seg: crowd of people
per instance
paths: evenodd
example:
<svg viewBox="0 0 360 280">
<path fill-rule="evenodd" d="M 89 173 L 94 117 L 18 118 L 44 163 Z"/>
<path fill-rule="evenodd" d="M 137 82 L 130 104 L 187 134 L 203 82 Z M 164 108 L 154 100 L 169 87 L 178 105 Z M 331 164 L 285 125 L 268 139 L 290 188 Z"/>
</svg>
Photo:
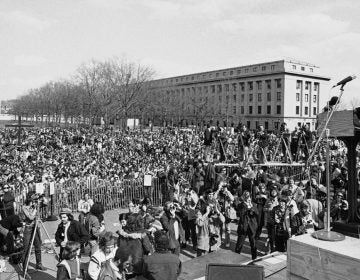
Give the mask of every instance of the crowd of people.
<svg viewBox="0 0 360 280">
<path fill-rule="evenodd" d="M 57 279 L 68 279 L 83 278 L 95 280 L 112 279 L 176 279 L 181 271 L 180 252 L 186 248 L 193 251 L 197 257 L 216 251 L 220 248 L 231 250 L 231 225 L 237 227 L 234 251 L 241 254 L 247 237 L 250 243 L 252 260 L 258 258 L 258 241 L 263 238 L 268 252 L 285 252 L 287 241 L 291 236 L 307 233 L 324 228 L 325 210 L 329 206 L 332 221 L 347 222 L 349 207 L 347 200 L 348 178 L 345 155 L 347 151 L 338 143 L 334 141 L 331 159 L 331 184 L 332 200 L 330 205 L 326 205 L 326 185 L 325 167 L 322 161 L 325 150 L 321 147 L 308 170 L 309 178 L 306 179 L 292 172 L 291 168 L 279 170 L 265 165 L 252 165 L 278 159 L 283 162 L 298 160 L 307 161 L 315 140 L 307 127 L 301 127 L 290 133 L 284 124 L 279 133 L 267 132 L 260 126 L 258 131 L 249 131 L 244 124 L 230 131 L 209 126 L 203 131 L 165 129 L 153 131 L 117 131 L 110 129 L 87 129 L 35 128 L 22 132 L 22 147 L 16 146 L 17 136 L 15 130 L 1 131 L 0 146 L 1 163 L 0 224 L 0 241 L 2 248 L 11 254 L 14 250 L 14 240 L 23 231 L 24 257 L 28 254 L 30 240 L 33 236 L 37 269 L 43 270 L 41 255 L 41 238 L 35 223 L 38 210 L 39 198 L 35 191 L 35 184 L 39 182 L 54 182 L 63 183 L 70 180 L 94 177 L 110 181 L 135 180 L 149 173 L 158 178 L 161 185 L 162 205 L 154 205 L 151 191 L 128 202 L 129 212 L 119 216 L 119 229 L 114 233 L 107 230 L 106 225 L 104 218 L 105 206 L 85 192 L 76 210 L 64 206 L 59 212 L 60 223 L 55 235 L 56 243 L 60 248 Z M 19 213 L 15 213 L 15 198 L 11 190 L 26 185 L 26 200 Z M 79 258 L 85 254 L 91 255 L 87 269 L 81 269 Z M 75 211 L 79 213 L 78 220 L 74 219 Z M 230 167 L 229 161 L 238 165 Z"/>
</svg>

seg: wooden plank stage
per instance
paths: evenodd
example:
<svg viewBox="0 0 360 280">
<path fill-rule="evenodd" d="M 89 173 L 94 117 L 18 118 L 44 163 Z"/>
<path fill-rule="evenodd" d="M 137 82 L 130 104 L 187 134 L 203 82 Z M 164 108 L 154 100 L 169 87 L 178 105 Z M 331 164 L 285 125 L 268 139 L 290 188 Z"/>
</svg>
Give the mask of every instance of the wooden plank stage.
<svg viewBox="0 0 360 280">
<path fill-rule="evenodd" d="M 337 280 L 341 279 L 346 280 L 356 280 L 360 279 L 360 240 L 358 239 L 346 236 L 345 240 L 336 242 L 332 241 L 324 241 L 313 238 L 309 233 L 291 238 L 288 242 L 288 248 L 287 267 L 289 279 L 299 279 L 300 276 L 305 279 L 328 280 Z"/>
<path fill-rule="evenodd" d="M 219 249 L 218 251 L 207 254 L 203 256 L 192 259 L 187 261 L 182 264 L 182 272 L 177 280 L 191 280 L 200 278 L 205 277 L 207 264 L 211 263 L 222 264 L 240 264 L 250 260 L 250 258 L 241 254 L 238 254 L 230 250 L 223 249 Z"/>
</svg>

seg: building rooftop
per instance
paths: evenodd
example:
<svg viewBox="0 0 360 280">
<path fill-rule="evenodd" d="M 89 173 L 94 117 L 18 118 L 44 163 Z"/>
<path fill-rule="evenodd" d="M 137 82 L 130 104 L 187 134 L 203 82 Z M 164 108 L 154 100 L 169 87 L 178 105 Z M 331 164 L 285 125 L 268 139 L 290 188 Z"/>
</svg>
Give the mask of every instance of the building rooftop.
<svg viewBox="0 0 360 280">
<path fill-rule="evenodd" d="M 330 78 L 320 75 L 316 72 L 320 67 L 310 63 L 290 58 L 272 61 L 227 68 L 220 69 L 200 72 L 158 79 L 154 80 L 156 86 L 163 86 L 187 83 L 192 83 L 204 81 L 224 80 L 239 77 L 247 77 L 285 72 L 302 75 L 306 75 L 330 80 Z M 293 65 L 300 66 L 299 70 L 290 69 L 285 67 L 285 65 Z"/>
</svg>

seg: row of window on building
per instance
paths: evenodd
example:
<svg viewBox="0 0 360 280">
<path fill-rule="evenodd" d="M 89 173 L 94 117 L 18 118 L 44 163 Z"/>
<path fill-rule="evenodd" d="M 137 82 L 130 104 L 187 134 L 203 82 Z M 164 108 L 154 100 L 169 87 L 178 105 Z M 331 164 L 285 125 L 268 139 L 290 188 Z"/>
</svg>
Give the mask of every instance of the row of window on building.
<svg viewBox="0 0 360 280">
<path fill-rule="evenodd" d="M 271 105 L 267 105 L 266 108 L 266 112 L 264 111 L 262 106 L 254 106 L 250 105 L 249 107 L 248 105 L 248 110 L 247 114 L 250 115 L 256 115 L 254 114 L 261 115 L 271 115 L 273 114 Z M 229 110 L 231 107 L 229 107 L 219 106 L 217 112 L 218 114 L 231 115 L 237 115 L 238 113 L 242 115 L 245 115 L 245 106 L 240 106 L 240 111 L 238 111 L 237 106 L 232 106 L 232 110 L 232 112 Z M 277 115 L 281 115 L 282 113 L 282 106 L 280 105 L 276 105 L 276 110 L 275 114 Z M 304 106 L 304 116 L 309 116 L 309 108 L 308 106 Z M 300 115 L 300 106 L 296 106 L 295 109 L 295 113 L 296 115 Z M 312 112 L 313 116 L 316 116 L 317 112 L 317 108 L 313 106 L 313 110 Z M 216 110 L 215 108 L 211 108 L 211 112 L 215 113 L 216 115 Z M 196 110 L 197 109 L 193 108 L 193 114 L 196 114 Z M 187 107 L 189 113 L 191 111 L 191 107 Z M 255 114 L 255 108 L 257 108 L 257 112 Z M 182 105 L 183 109 L 185 108 L 184 104 Z"/>
<path fill-rule="evenodd" d="M 239 86 L 240 91 L 244 92 L 247 84 L 247 90 L 251 91 L 254 90 L 254 81 L 248 81 L 247 83 L 243 82 L 222 85 L 222 84 L 199 87 L 192 87 L 184 88 L 173 90 L 167 90 L 166 93 L 168 94 L 172 94 L 176 93 L 177 94 L 185 95 L 185 89 L 187 94 L 196 94 L 209 93 L 209 88 L 211 93 L 222 93 L 224 88 L 224 92 L 230 92 L 230 85 L 233 92 L 236 92 Z M 275 83 L 276 89 L 281 89 L 282 86 L 281 79 L 274 79 Z M 255 81 L 256 89 L 261 90 L 263 89 L 262 84 L 263 81 Z M 265 87 L 267 90 L 271 90 L 271 80 L 265 80 Z M 305 82 L 305 90 L 311 89 L 311 82 Z M 302 89 L 302 81 L 297 81 L 296 89 Z M 319 88 L 319 83 L 314 83 L 314 91 L 318 92 Z"/>
<path fill-rule="evenodd" d="M 263 99 L 263 93 L 257 93 L 257 101 L 262 103 Z M 276 92 L 276 101 L 281 101 L 282 99 L 282 93 L 280 92 Z M 270 91 L 266 95 L 266 101 L 270 102 L 271 100 L 272 102 L 272 96 Z M 253 103 L 254 99 L 254 94 L 250 93 L 248 96 L 248 101 Z M 200 102 L 206 101 L 204 102 L 208 102 L 208 97 L 200 97 L 196 100 Z M 309 94 L 304 94 L 304 102 L 309 102 Z M 245 102 L 245 96 L 243 93 L 240 97 L 240 102 Z M 317 101 L 317 95 L 312 95 L 312 100 L 315 104 Z M 300 93 L 296 93 L 296 101 L 300 101 Z M 233 102 L 237 102 L 237 95 L 233 94 Z M 227 103 L 228 103 L 230 99 L 229 95 L 228 95 L 224 97 Z M 221 103 L 223 99 L 221 95 L 218 98 L 219 103 L 220 101 Z"/>
<path fill-rule="evenodd" d="M 225 92 L 229 92 L 231 86 L 232 91 L 236 92 L 239 87 L 240 91 L 245 91 L 245 87 L 248 90 L 254 90 L 254 84 L 256 84 L 256 86 L 257 90 L 261 90 L 263 89 L 262 82 L 264 81 L 249 81 L 247 82 L 243 82 L 227 84 L 222 84 L 199 87 L 198 86 L 196 91 L 196 87 L 186 88 L 187 92 L 190 93 L 190 89 L 191 90 L 193 94 L 200 93 L 205 92 L 203 93 L 208 93 L 210 88 L 210 93 L 219 93 L 223 92 L 223 88 Z M 275 79 L 275 86 L 278 90 L 279 89 L 283 86 L 282 85 L 281 79 Z M 271 84 L 272 80 L 265 80 L 265 88 L 269 90 L 270 89 L 272 88 Z M 181 94 L 185 94 L 185 88 L 175 90 L 178 94 L 181 90 Z M 174 93 L 173 89 L 171 92 Z"/>
<path fill-rule="evenodd" d="M 304 94 L 304 100 L 305 102 L 309 102 L 309 94 Z M 317 95 L 313 95 L 312 98 L 312 100 L 315 104 L 317 101 Z M 300 101 L 300 93 L 296 93 L 296 101 Z"/>
<path fill-rule="evenodd" d="M 238 75 L 244 73 L 246 74 L 251 73 L 264 72 L 270 69 L 272 71 L 276 70 L 276 65 L 275 64 L 271 65 L 267 65 L 248 67 L 243 67 L 238 69 L 226 70 L 221 70 L 217 72 L 211 72 L 205 73 L 186 76 L 158 81 L 159 85 L 167 85 L 175 83 L 191 81 L 198 80 L 202 80 L 216 78 Z M 300 71 L 306 71 L 306 67 L 301 65 L 302 66 L 293 64 L 292 67 L 293 70 L 298 70 L 297 67 L 300 67 Z M 313 67 L 309 67 L 309 71 L 313 73 Z"/>
<path fill-rule="evenodd" d="M 219 71 L 217 72 L 211 72 L 200 74 L 196 74 L 194 75 L 175 78 L 170 79 L 162 80 L 160 85 L 166 85 L 181 82 L 191 81 L 203 79 L 207 79 L 224 77 L 228 76 L 239 75 L 243 73 L 247 74 L 251 72 L 251 71 L 255 73 L 261 70 L 262 72 L 267 71 L 269 66 L 264 65 L 262 66 L 256 66 L 236 69 Z M 276 67 L 275 65 L 271 65 L 270 68 L 271 71 L 274 71 Z"/>
<path fill-rule="evenodd" d="M 303 85 L 303 81 L 301 80 L 297 80 L 296 85 L 296 89 L 298 89 L 302 90 Z M 307 90 L 311 91 L 311 84 L 313 84 L 309 81 L 305 81 L 305 85 L 304 89 Z M 319 83 L 315 82 L 314 85 L 314 91 L 319 91 Z"/>
</svg>

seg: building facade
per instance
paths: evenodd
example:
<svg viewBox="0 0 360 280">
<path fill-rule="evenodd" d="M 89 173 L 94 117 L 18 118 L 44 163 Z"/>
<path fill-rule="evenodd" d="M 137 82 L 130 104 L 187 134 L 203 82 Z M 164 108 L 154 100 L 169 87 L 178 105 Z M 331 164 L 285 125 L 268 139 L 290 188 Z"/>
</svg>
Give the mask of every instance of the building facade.
<svg viewBox="0 0 360 280">
<path fill-rule="evenodd" d="M 209 122 L 222 125 L 236 125 L 240 122 L 246 124 L 250 129 L 254 129 L 263 124 L 266 130 L 277 130 L 282 122 L 286 122 L 291 130 L 299 124 L 309 124 L 311 129 L 315 129 L 317 115 L 320 109 L 320 96 L 322 91 L 327 88 L 330 78 L 320 75 L 318 66 L 294 60 L 280 60 L 276 61 L 263 63 L 173 77 L 155 80 L 150 83 L 150 92 L 152 100 L 156 100 L 158 106 L 151 118 L 156 122 L 186 125 L 199 125 Z"/>
</svg>

